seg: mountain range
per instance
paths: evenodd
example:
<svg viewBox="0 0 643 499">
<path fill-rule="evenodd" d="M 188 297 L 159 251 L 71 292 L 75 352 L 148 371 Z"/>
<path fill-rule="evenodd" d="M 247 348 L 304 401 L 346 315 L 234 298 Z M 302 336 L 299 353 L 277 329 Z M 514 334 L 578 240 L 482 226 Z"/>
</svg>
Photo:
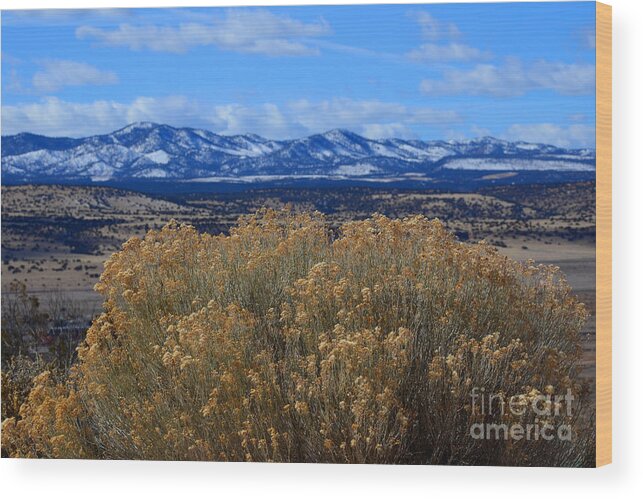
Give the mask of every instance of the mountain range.
<svg viewBox="0 0 643 499">
<path fill-rule="evenodd" d="M 1 137 L 1 167 L 4 181 L 29 181 L 76 180 L 99 181 L 137 179 L 171 179 L 231 182 L 284 178 L 366 179 L 425 178 L 461 172 L 581 172 L 590 173 L 595 171 L 595 151 L 591 149 L 568 149 L 542 144 L 505 141 L 489 137 L 467 140 L 430 141 L 397 139 L 372 140 L 347 130 L 338 129 L 294 140 L 271 140 L 252 134 L 227 136 L 200 129 L 178 128 L 160 124 L 143 122 L 131 124 L 112 133 L 81 138 L 55 138 L 26 133 Z"/>
</svg>

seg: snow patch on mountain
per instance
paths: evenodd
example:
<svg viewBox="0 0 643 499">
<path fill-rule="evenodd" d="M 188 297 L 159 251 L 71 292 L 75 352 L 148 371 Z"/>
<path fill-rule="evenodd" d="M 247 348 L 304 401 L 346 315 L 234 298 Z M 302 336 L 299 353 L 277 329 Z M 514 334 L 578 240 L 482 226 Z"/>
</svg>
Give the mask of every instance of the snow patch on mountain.
<svg viewBox="0 0 643 499">
<path fill-rule="evenodd" d="M 161 150 L 157 150 L 150 153 L 145 154 L 145 157 L 156 163 L 161 164 L 166 164 L 170 162 L 170 157 L 165 151 Z"/>
<path fill-rule="evenodd" d="M 381 169 L 378 168 L 373 165 L 366 163 L 355 163 L 357 164 L 345 165 L 341 165 L 333 172 L 338 175 L 355 176 L 363 176 L 376 173 L 380 173 Z"/>
<path fill-rule="evenodd" d="M 578 162 L 566 161 L 558 159 L 552 160 L 505 158 L 456 158 L 449 161 L 442 167 L 446 169 L 467 170 L 513 171 L 594 171 L 594 166 L 589 164 Z"/>
<path fill-rule="evenodd" d="M 148 169 L 142 170 L 136 173 L 135 176 L 137 178 L 166 178 L 170 176 L 167 171 L 162 169 L 156 168 L 150 168 Z"/>
</svg>

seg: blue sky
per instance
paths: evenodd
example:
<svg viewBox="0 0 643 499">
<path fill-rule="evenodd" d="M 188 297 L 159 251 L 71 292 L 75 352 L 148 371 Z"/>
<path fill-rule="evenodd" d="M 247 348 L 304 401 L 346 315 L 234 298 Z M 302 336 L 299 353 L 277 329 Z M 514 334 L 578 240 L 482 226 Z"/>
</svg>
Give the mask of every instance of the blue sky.
<svg viewBox="0 0 643 499">
<path fill-rule="evenodd" d="M 489 135 L 509 139 L 552 143 L 568 147 L 594 147 L 595 95 L 594 3 L 590 2 L 541 3 L 323 6 L 252 8 L 148 9 L 66 11 L 3 11 L 2 16 L 2 134 L 25 131 L 58 136 L 81 136 L 108 132 L 138 120 L 204 128 L 223 134 L 256 133 L 269 138 L 295 138 L 334 128 L 347 128 L 373 138 L 394 137 L 432 139 L 456 139 Z"/>
</svg>

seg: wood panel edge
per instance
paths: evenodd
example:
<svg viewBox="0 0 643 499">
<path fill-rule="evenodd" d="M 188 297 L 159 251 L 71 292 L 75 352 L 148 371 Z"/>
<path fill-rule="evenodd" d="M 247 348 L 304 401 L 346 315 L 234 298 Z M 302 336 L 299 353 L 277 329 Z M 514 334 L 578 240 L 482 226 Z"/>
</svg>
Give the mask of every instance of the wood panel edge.
<svg viewBox="0 0 643 499">
<path fill-rule="evenodd" d="M 596 1 L 596 211 L 596 376 L 596 466 L 602 466 L 612 462 L 612 225 L 612 7 Z"/>
</svg>

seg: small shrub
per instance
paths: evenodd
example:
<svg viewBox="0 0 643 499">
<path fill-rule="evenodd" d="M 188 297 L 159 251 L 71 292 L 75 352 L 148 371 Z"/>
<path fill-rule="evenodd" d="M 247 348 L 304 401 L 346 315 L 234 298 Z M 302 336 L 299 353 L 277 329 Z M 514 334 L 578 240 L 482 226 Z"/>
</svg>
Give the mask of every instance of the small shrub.
<svg viewBox="0 0 643 499">
<path fill-rule="evenodd" d="M 25 282 L 13 280 L 9 286 L 9 293 L 3 294 L 1 311 L 2 321 L 0 329 L 2 345 L 2 366 L 13 357 L 25 356 L 29 354 L 33 346 L 37 343 L 38 339 L 47 328 L 48 318 L 46 313 L 42 310 L 38 298 L 28 294 Z"/>
<path fill-rule="evenodd" d="M 471 438 L 470 425 L 500 418 L 538 424 L 538 417 L 530 413 L 519 417 L 480 414 L 470 396 L 473 386 L 490 393 L 521 394 L 526 402 L 543 393 L 583 393 L 576 375 L 580 358 L 579 333 L 587 315 L 556 268 L 513 262 L 485 244 L 460 244 L 439 222 L 417 217 L 395 221 L 382 216 L 344 225 L 334 237 L 322 216 L 268 211 L 242 219 L 229 236 L 200 234 L 193 228 L 172 223 L 142 239 L 133 238 L 108 260 L 97 288 L 104 296 L 104 313 L 95 320 L 79 350 L 79 360 L 65 384 L 55 383 L 48 374 L 41 375 L 19 415 L 3 423 L 3 446 L 14 456 L 71 457 L 138 459 L 369 463 L 546 465 L 577 466 L 593 464 L 591 419 L 577 412 L 551 417 L 551 423 L 568 423 L 573 430 L 572 441 L 478 440 Z"/>
<path fill-rule="evenodd" d="M 35 377 L 46 369 L 44 363 L 40 358 L 32 359 L 26 356 L 19 355 L 7 360 L 2 369 L 2 420 L 18 417 L 20 408 L 26 399 L 33 385 L 33 381 Z"/>
</svg>

